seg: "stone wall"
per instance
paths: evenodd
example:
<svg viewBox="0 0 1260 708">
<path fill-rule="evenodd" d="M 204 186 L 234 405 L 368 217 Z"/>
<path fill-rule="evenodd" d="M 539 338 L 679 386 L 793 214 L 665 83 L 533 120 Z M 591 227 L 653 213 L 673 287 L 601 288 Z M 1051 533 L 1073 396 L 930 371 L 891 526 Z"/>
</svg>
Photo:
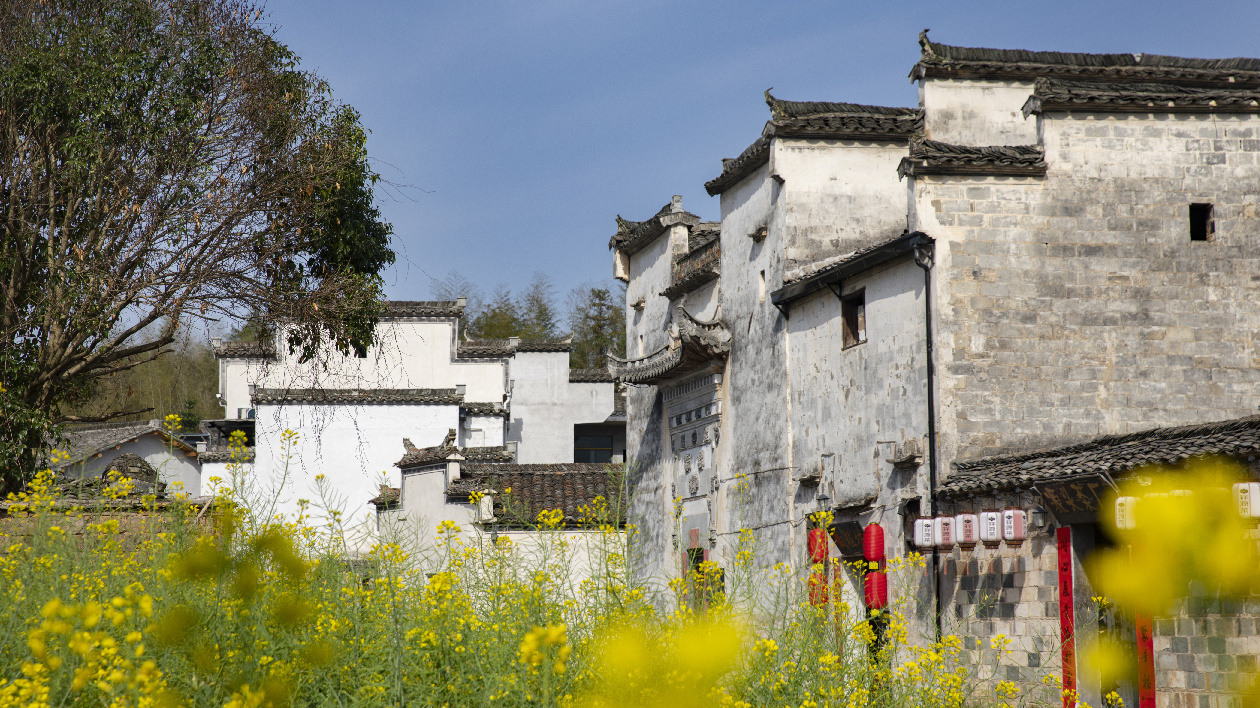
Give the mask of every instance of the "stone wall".
<svg viewBox="0 0 1260 708">
<path fill-rule="evenodd" d="M 1256 242 L 1260 139 L 1260 116 L 1056 115 L 1041 122 L 1049 170 L 1046 177 L 921 177 L 914 180 L 916 227 L 937 238 L 943 459 L 958 459 L 1064 444 L 1100 435 L 1252 415 L 1260 372 L 1255 330 L 1260 321 L 1260 243 Z M 1212 241 L 1189 240 L 1188 204 L 1200 202 L 1215 204 L 1216 231 Z"/>
<path fill-rule="evenodd" d="M 1196 586 L 1189 598 L 1181 602 L 1171 616 L 1154 619 L 1154 646 L 1156 653 L 1157 704 L 1159 708 L 1227 708 L 1236 705 L 1237 693 L 1246 689 L 1260 666 L 1260 592 L 1245 599 L 1220 599 Z"/>
</svg>

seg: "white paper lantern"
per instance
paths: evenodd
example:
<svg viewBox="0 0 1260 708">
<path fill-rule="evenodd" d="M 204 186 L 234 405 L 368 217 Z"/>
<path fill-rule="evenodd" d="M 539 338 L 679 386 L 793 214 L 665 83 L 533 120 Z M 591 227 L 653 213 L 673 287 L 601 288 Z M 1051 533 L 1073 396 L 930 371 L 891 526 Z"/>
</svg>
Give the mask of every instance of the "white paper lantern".
<svg viewBox="0 0 1260 708">
<path fill-rule="evenodd" d="M 1117 498 L 1115 504 L 1115 523 L 1118 530 L 1130 530 L 1136 527 L 1136 508 L 1139 502 L 1139 498 L 1131 496 L 1123 496 Z"/>
<path fill-rule="evenodd" d="M 917 548 L 930 548 L 934 546 L 934 538 L 933 519 L 929 518 L 920 518 L 915 521 L 914 528 L 914 542 Z"/>
<path fill-rule="evenodd" d="M 956 515 L 954 528 L 956 541 L 961 548 L 969 549 L 975 546 L 979 541 L 979 529 L 980 525 L 978 515 L 970 513 L 963 513 Z"/>
<path fill-rule="evenodd" d="M 980 539 L 986 546 L 993 547 L 997 547 L 1000 543 L 1002 539 L 1002 514 L 998 511 L 983 511 L 980 515 Z"/>
<path fill-rule="evenodd" d="M 1026 514 L 1023 510 L 1009 508 L 1002 511 L 1003 525 L 1002 537 L 1012 547 L 1019 547 L 1026 538 Z"/>
<path fill-rule="evenodd" d="M 1244 518 L 1260 518 L 1260 482 L 1234 484 L 1233 488 L 1239 514 Z"/>
<path fill-rule="evenodd" d="M 951 548 L 955 542 L 954 516 L 939 516 L 933 519 L 933 542 L 935 546 L 942 548 Z"/>
</svg>

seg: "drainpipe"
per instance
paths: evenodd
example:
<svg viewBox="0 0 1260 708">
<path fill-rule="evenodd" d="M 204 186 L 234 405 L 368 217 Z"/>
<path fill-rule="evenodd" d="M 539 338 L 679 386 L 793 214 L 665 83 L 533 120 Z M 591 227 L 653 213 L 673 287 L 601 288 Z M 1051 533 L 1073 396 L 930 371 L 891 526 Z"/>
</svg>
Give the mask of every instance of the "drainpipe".
<svg viewBox="0 0 1260 708">
<path fill-rule="evenodd" d="M 925 329 L 926 349 L 928 446 L 929 452 L 929 483 L 928 500 L 931 514 L 935 516 L 937 511 L 935 507 L 938 473 L 938 462 L 935 411 L 935 383 L 934 342 L 932 322 L 932 287 L 931 274 L 934 263 L 934 243 L 926 243 L 915 246 L 914 252 L 916 264 L 924 271 Z M 941 587 L 939 550 L 933 546 L 931 560 L 933 579 L 933 593 L 936 641 L 940 642 L 942 633 Z"/>
</svg>

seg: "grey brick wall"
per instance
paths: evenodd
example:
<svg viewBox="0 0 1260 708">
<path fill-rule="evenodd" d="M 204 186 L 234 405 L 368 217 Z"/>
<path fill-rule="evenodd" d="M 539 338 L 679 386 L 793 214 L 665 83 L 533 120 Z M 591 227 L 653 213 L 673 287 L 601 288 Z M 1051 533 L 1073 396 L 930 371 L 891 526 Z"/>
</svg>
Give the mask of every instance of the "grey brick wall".
<svg viewBox="0 0 1260 708">
<path fill-rule="evenodd" d="M 1260 346 L 1254 333 L 1260 324 L 1260 236 L 1256 233 L 1260 166 L 1260 118 L 1253 116 L 1132 116 L 1045 118 L 1042 129 L 1049 168 L 1046 178 L 986 177 L 924 177 L 915 181 L 918 227 L 938 238 L 938 283 L 944 459 L 959 459 L 1064 444 L 1100 435 L 1251 415 L 1260 401 Z M 1216 234 L 1209 243 L 1189 240 L 1188 206 L 1196 202 L 1214 203 Z"/>
<path fill-rule="evenodd" d="M 1157 704 L 1159 708 L 1235 708 L 1238 694 L 1246 689 L 1260 664 L 1260 592 L 1247 599 L 1221 599 L 1195 586 L 1191 596 L 1181 603 L 1171 616 L 1154 619 L 1155 633 Z"/>
</svg>

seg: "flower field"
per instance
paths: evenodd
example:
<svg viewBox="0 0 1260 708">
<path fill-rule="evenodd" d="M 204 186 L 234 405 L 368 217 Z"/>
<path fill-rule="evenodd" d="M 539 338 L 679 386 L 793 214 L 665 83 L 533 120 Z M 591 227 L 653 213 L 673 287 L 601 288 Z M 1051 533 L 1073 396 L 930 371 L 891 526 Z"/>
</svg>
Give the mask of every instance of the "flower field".
<svg viewBox="0 0 1260 708">
<path fill-rule="evenodd" d="M 11 502 L 4 524 L 0 566 L 6 609 L 0 616 L 0 705 L 223 706 L 230 708 L 301 705 L 532 706 L 981 706 L 1060 705 L 1059 684 L 1048 674 L 1042 694 L 1033 696 L 992 673 L 1007 645 L 1000 637 L 970 648 L 955 635 L 934 643 L 916 635 L 910 584 L 923 573 L 922 557 L 892 559 L 889 571 L 903 582 L 890 609 L 872 623 L 842 583 L 830 589 L 831 604 L 810 605 L 806 572 L 760 567 L 752 533 L 745 533 L 715 593 L 716 564 L 705 563 L 687 578 L 659 586 L 633 576 L 626 533 L 613 527 L 607 499 L 585 508 L 587 528 L 604 542 L 586 545 L 585 578 L 573 583 L 574 553 L 555 514 L 539 515 L 539 546 L 527 553 L 506 538 L 465 540 L 449 521 L 439 527 L 436 546 L 418 549 L 401 539 L 382 538 L 366 558 L 348 558 L 339 539 L 336 514 L 281 523 L 257 517 L 229 484 L 209 505 L 144 498 L 142 510 L 122 513 L 107 504 L 77 507 L 56 498 L 47 473 Z M 128 480 L 119 477 L 105 494 L 125 497 Z M 1122 601 L 1136 601 L 1124 587 L 1115 587 Z"/>
</svg>

